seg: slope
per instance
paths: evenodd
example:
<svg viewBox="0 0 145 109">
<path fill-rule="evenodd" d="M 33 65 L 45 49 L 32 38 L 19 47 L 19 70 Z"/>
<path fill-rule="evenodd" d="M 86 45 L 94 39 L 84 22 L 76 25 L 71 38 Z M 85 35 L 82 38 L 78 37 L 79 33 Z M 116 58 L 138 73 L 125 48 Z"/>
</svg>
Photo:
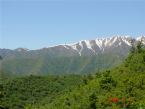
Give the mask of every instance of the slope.
<svg viewBox="0 0 145 109">
<path fill-rule="evenodd" d="M 3 80 L 2 84 L 1 82 L 0 85 L 0 109 L 24 109 L 24 107 L 30 104 L 37 105 L 42 105 L 52 101 L 59 96 L 67 92 L 72 89 L 78 85 L 82 83 L 82 77 L 77 75 L 73 75 L 57 76 L 32 76 L 33 75 L 29 76 L 16 78 L 14 78 Z M 48 100 L 43 100 L 44 98 Z"/>
<path fill-rule="evenodd" d="M 102 73 L 96 73 L 96 75 L 89 76 L 88 79 L 85 79 L 83 84 L 68 93 L 66 93 L 58 98 L 56 99 L 51 103 L 48 102 L 45 106 L 35 107 L 37 106 L 27 107 L 27 109 L 144 109 L 145 107 L 145 56 L 145 49 L 141 49 L 141 44 L 138 44 L 137 48 L 133 49 L 132 52 L 126 60 L 122 65 L 116 68 L 109 70 L 106 71 Z"/>
<path fill-rule="evenodd" d="M 19 48 L 14 50 L 4 49 L 0 49 L 0 56 L 4 57 L 3 58 L 2 61 L 2 65 L 1 69 L 5 72 L 13 74 L 22 75 L 31 75 L 29 74 L 37 75 L 41 75 L 52 74 L 56 75 L 67 74 L 83 74 L 94 73 L 95 71 L 107 69 L 118 65 L 127 57 L 131 46 L 131 42 L 133 39 L 135 44 L 138 40 L 143 40 L 145 44 L 145 37 L 141 37 L 140 39 L 134 39 L 130 37 L 122 36 L 116 36 L 114 37 L 101 39 L 89 40 L 84 40 L 74 44 L 60 45 L 59 45 L 52 47 L 44 48 L 36 50 L 30 50 L 22 48 Z"/>
</svg>

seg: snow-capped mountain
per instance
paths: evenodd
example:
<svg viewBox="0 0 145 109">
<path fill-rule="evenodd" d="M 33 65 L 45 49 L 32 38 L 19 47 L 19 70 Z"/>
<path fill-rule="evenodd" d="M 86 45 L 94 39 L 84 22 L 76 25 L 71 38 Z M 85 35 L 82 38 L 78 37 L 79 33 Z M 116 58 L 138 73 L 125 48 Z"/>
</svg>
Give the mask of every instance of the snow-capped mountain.
<svg viewBox="0 0 145 109">
<path fill-rule="evenodd" d="M 58 48 L 63 50 L 63 49 L 68 51 L 69 53 L 70 51 L 78 54 L 80 55 L 78 56 L 85 55 L 98 55 L 96 54 L 106 52 L 113 49 L 124 47 L 129 48 L 133 45 L 131 45 L 133 39 L 135 44 L 136 43 L 138 42 L 136 41 L 142 41 L 145 45 L 145 37 L 143 36 L 135 38 L 136 39 L 129 37 L 131 36 L 113 36 L 115 37 L 107 38 L 102 38 L 100 39 L 98 38 L 94 40 L 83 40 L 77 43 L 71 44 L 60 45 L 52 47 L 48 47 L 47 49 L 48 49 L 52 48 L 51 49 L 55 48 L 54 49 Z"/>
<path fill-rule="evenodd" d="M 64 45 L 65 48 L 69 49 L 71 48 L 77 51 L 79 53 L 80 57 L 83 52 L 83 50 L 89 50 L 89 51 L 93 53 L 91 54 L 98 54 L 100 52 L 105 52 L 105 50 L 112 48 L 113 48 L 121 46 L 131 46 L 130 39 L 130 37 L 120 37 L 116 36 L 118 37 L 106 38 L 99 39 L 93 40 L 88 40 L 80 41 L 79 43 L 72 45 Z"/>
<path fill-rule="evenodd" d="M 119 64 L 128 56 L 130 49 L 132 45 L 136 45 L 138 41 L 142 41 L 143 44 L 145 44 L 145 37 L 143 36 L 136 38 L 135 39 L 128 36 L 113 36 L 115 37 L 108 38 L 104 38 L 92 40 L 85 40 L 72 44 L 64 44 L 51 47 L 44 48 L 36 50 L 30 50 L 23 48 L 19 48 L 14 50 L 4 49 L 0 49 L 0 55 L 2 58 L 2 70 L 9 73 L 22 74 L 22 75 L 33 74 L 71 74 L 82 74 L 91 73 L 95 72 L 99 70 L 103 70 Z"/>
</svg>

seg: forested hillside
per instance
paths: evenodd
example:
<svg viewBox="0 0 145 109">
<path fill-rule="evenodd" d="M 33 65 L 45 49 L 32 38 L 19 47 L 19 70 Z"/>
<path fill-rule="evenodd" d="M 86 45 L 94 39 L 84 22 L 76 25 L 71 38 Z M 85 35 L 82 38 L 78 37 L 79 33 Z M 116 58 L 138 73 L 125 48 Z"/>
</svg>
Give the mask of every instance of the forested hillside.
<svg viewBox="0 0 145 109">
<path fill-rule="evenodd" d="M 9 79 L 3 80 L 3 81 L 0 85 L 0 109 L 23 109 L 28 105 L 43 105 L 49 102 L 52 102 L 54 98 L 55 99 L 61 95 L 68 92 L 83 82 L 82 79 L 82 77 L 77 75 L 67 75 L 63 76 L 30 76 L 15 78 L 14 77 Z"/>
<path fill-rule="evenodd" d="M 90 79 L 85 81 L 84 82 L 83 84 L 71 91 L 57 98 L 50 103 L 49 101 L 45 106 L 36 107 L 38 106 L 27 107 L 27 109 L 144 109 L 145 107 L 145 56 L 145 50 L 141 48 L 141 44 L 139 44 L 136 48 L 132 48 L 132 52 L 126 60 L 122 65 L 116 68 L 109 70 L 106 71 L 102 73 L 96 73 L 96 75 L 89 76 Z"/>
<path fill-rule="evenodd" d="M 2 82 L 0 86 L 0 105 L 1 109 L 144 109 L 145 107 L 145 54 L 145 50 L 141 43 L 138 43 L 137 48 L 132 48 L 130 54 L 123 64 L 115 68 L 109 69 L 103 72 L 96 72 L 96 74 L 89 75 L 85 76 L 74 75 L 58 76 L 31 76 L 16 78 L 7 79 Z"/>
</svg>

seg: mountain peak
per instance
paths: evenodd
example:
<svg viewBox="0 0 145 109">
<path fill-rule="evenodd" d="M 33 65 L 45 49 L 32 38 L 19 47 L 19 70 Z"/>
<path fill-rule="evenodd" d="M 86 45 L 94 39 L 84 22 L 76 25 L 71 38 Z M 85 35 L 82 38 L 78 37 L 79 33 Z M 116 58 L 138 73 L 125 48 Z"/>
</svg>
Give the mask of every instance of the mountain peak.
<svg viewBox="0 0 145 109">
<path fill-rule="evenodd" d="M 117 35 L 115 36 L 114 36 L 106 38 L 97 38 L 93 40 L 82 40 L 76 43 L 70 44 L 63 44 L 50 47 L 45 48 L 45 50 L 50 50 L 50 49 L 54 51 L 56 51 L 56 50 L 60 52 L 61 51 L 63 51 L 67 53 L 70 52 L 70 53 L 74 52 L 80 55 L 80 56 L 85 55 L 95 55 L 99 53 L 101 53 L 115 49 L 117 49 L 119 47 L 131 47 L 131 40 L 133 39 L 136 41 L 134 42 L 140 41 L 142 40 L 145 45 L 145 37 L 143 36 L 138 37 L 136 38 L 132 38 L 132 37 L 128 35 L 122 36 Z M 15 50 L 15 51 L 22 52 L 30 51 L 28 49 L 24 48 L 18 48 L 16 49 Z M 42 48 L 41 50 L 43 50 Z"/>
<path fill-rule="evenodd" d="M 96 54 L 99 52 L 104 52 L 105 49 L 118 47 L 119 46 L 131 46 L 131 44 L 130 40 L 132 39 L 129 35 L 125 36 L 121 36 L 117 35 L 118 36 L 114 36 L 109 38 L 98 38 L 94 40 L 84 40 L 80 41 L 77 43 L 70 45 L 70 44 L 67 46 L 71 46 L 69 47 L 77 51 L 80 55 L 81 57 L 81 53 L 85 50 L 86 52 L 87 48 L 90 52 L 91 51 Z"/>
</svg>

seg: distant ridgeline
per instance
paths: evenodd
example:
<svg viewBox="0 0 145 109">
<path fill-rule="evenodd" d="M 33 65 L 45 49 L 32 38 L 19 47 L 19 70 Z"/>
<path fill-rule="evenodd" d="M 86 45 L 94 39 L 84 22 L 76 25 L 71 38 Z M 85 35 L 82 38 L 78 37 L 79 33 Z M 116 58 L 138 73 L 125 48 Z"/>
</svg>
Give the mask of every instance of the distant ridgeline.
<svg viewBox="0 0 145 109">
<path fill-rule="evenodd" d="M 101 71 L 118 65 L 123 62 L 126 57 L 128 56 L 131 46 L 136 44 L 140 39 L 141 42 L 141 39 L 144 45 L 145 43 L 145 37 L 135 38 L 137 39 L 132 39 L 131 37 L 123 36 L 117 36 L 115 37 L 102 39 L 90 40 L 86 40 L 78 42 L 79 43 L 64 45 L 60 45 L 52 47 L 45 48 L 37 50 L 30 50 L 22 48 L 19 48 L 14 50 L 4 49 L 0 49 L 0 59 L 2 62 L 1 67 L 1 71 L 7 73 L 7 74 L 26 75 L 31 75 L 29 74 L 38 75 L 44 75 L 51 74 L 55 75 L 68 74 L 85 74 L 94 73 L 97 71 Z"/>
<path fill-rule="evenodd" d="M 5 79 L 1 85 L 0 83 L 0 109 L 145 109 L 145 52 L 145 48 L 142 43 L 138 42 L 136 46 L 131 46 L 131 52 L 129 55 L 121 65 L 111 69 L 101 72 L 96 72 L 95 74 L 87 75 L 62 75 L 34 76 L 34 75 L 17 78 L 9 79 Z"/>
</svg>

